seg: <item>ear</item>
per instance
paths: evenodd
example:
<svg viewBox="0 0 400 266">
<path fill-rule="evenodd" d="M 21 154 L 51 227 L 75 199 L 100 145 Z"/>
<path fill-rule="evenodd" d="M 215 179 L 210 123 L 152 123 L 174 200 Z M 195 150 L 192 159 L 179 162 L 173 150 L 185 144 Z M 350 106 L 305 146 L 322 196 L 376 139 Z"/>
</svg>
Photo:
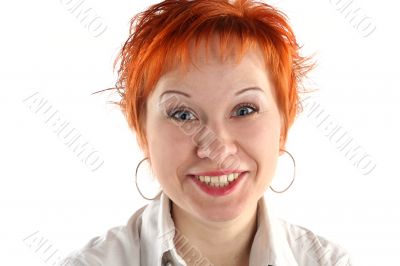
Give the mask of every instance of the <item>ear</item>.
<svg viewBox="0 0 400 266">
<path fill-rule="evenodd" d="M 148 158 L 149 163 L 150 162 L 150 158 L 148 150 L 147 149 L 143 151 L 144 157 Z"/>
<path fill-rule="evenodd" d="M 279 139 L 279 156 L 283 154 L 284 152 L 285 151 L 281 151 L 285 149 L 285 145 L 282 134 Z"/>
<path fill-rule="evenodd" d="M 281 151 L 285 149 L 285 146 L 286 142 L 285 144 L 283 133 L 285 129 L 284 126 L 284 119 L 282 115 L 280 115 L 280 130 L 279 147 L 279 156 L 283 154 L 285 152 Z"/>
</svg>

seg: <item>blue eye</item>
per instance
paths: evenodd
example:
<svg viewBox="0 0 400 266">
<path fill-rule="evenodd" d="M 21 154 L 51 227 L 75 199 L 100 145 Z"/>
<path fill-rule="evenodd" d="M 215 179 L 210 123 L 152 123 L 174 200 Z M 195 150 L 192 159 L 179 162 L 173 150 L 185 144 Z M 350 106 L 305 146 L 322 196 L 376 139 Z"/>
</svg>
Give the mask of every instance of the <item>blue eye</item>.
<svg viewBox="0 0 400 266">
<path fill-rule="evenodd" d="M 185 107 L 179 107 L 176 109 L 171 111 L 167 113 L 167 118 L 172 119 L 173 119 L 180 122 L 187 121 L 191 121 L 196 119 L 196 118 L 191 111 Z M 238 110 L 240 114 L 236 116 L 242 117 L 251 115 L 258 112 L 259 109 L 254 104 L 248 103 L 243 103 L 236 106 L 235 114 Z"/>
<path fill-rule="evenodd" d="M 186 109 L 177 109 L 179 110 L 174 110 L 171 112 L 169 112 L 168 117 L 169 118 L 179 121 L 189 121 L 194 119 L 186 119 L 191 115 L 193 117 L 194 117 L 193 114 L 190 113 L 190 110 Z"/>
<path fill-rule="evenodd" d="M 258 112 L 258 108 L 253 104 L 249 103 L 242 103 L 237 106 L 238 108 L 236 110 L 240 111 L 238 116 L 245 116 L 252 115 L 254 113 Z M 251 110 L 251 112 L 247 111 L 250 110 Z"/>
</svg>

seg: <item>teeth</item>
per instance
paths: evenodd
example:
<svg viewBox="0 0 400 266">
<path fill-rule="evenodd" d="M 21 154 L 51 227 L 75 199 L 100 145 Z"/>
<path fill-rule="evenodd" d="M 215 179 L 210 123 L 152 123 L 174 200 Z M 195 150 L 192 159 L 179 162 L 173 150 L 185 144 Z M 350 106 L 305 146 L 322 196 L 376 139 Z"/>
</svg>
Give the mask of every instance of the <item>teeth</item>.
<svg viewBox="0 0 400 266">
<path fill-rule="evenodd" d="M 217 176 L 212 176 L 211 179 L 211 183 L 214 183 L 215 184 L 219 182 L 219 177 Z"/>
<path fill-rule="evenodd" d="M 196 176 L 196 178 L 202 182 L 207 184 L 213 187 L 222 187 L 226 186 L 231 182 L 238 178 L 239 174 L 240 173 L 231 173 L 231 174 L 219 176 Z"/>
<path fill-rule="evenodd" d="M 227 183 L 228 180 L 226 175 L 222 176 L 219 177 L 219 182 L 222 183 Z"/>
</svg>

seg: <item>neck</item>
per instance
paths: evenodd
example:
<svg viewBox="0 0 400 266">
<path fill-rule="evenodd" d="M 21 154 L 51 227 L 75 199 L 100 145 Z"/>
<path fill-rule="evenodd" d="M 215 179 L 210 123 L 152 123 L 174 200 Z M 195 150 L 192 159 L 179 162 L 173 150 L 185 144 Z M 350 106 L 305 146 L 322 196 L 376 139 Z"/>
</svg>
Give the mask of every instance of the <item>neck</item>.
<svg viewBox="0 0 400 266">
<path fill-rule="evenodd" d="M 248 265 L 249 261 L 250 252 L 254 236 L 257 229 L 257 203 L 253 208 L 249 208 L 234 220 L 221 222 L 201 221 L 193 217 L 178 206 L 172 203 L 172 209 L 171 213 L 175 224 L 177 234 L 174 239 L 178 254 L 184 259 L 187 265 L 191 265 L 191 257 L 193 262 L 200 258 L 202 258 L 214 265 Z"/>
</svg>

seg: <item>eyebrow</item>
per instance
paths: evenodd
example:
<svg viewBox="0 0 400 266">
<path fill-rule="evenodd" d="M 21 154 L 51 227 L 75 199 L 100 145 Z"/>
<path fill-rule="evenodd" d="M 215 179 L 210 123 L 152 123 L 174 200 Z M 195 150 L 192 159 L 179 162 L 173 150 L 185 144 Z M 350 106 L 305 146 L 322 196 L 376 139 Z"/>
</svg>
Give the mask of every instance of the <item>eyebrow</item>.
<svg viewBox="0 0 400 266">
<path fill-rule="evenodd" d="M 160 100 L 164 94 L 173 93 L 180 94 L 188 98 L 192 98 L 190 97 L 192 96 L 184 92 L 175 90 L 166 90 L 168 91 L 164 91 L 160 96 Z M 239 95 L 247 91 L 253 90 L 257 91 L 264 92 L 264 90 L 258 87 L 250 87 L 242 89 L 235 93 L 235 96 Z"/>
</svg>

